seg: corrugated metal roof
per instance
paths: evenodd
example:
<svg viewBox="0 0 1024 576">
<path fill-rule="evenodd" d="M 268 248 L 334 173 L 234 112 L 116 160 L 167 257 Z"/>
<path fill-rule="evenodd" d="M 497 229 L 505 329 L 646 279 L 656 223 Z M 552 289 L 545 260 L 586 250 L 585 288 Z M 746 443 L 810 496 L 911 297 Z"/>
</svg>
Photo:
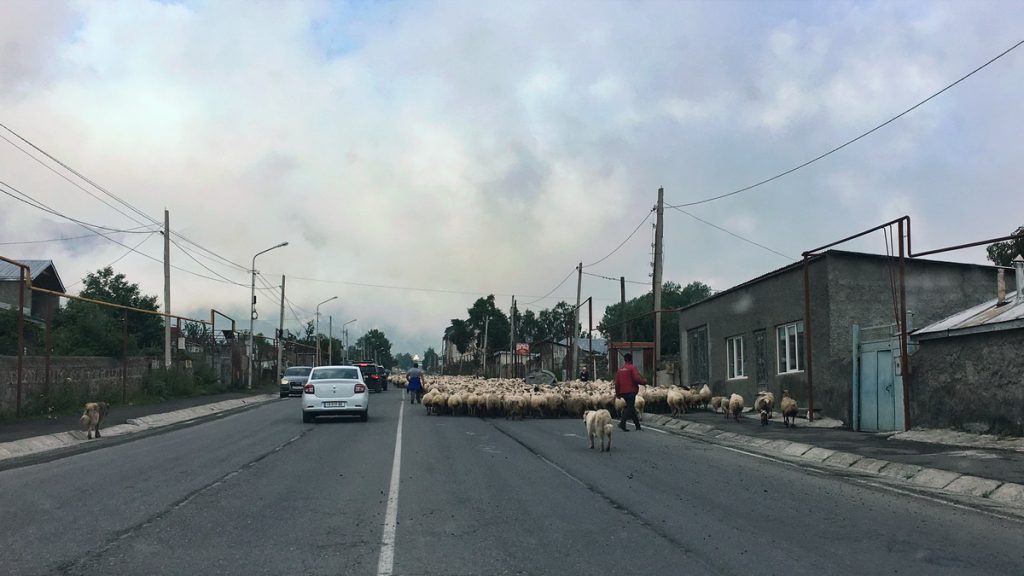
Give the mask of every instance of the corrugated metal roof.
<svg viewBox="0 0 1024 576">
<path fill-rule="evenodd" d="M 1009 329 L 1024 328 L 1024 298 L 1015 298 L 1011 295 L 1007 303 L 1001 306 L 996 306 L 997 300 L 993 299 L 968 309 L 962 311 L 913 332 L 913 336 L 924 340 L 935 338 Z"/>
<path fill-rule="evenodd" d="M 4 261 L 0 261 L 0 281 L 7 280 L 12 280 L 17 281 L 20 277 L 20 269 L 19 267 Z M 30 267 L 31 275 L 34 281 L 47 267 L 53 264 L 51 260 L 20 260 L 18 261 Z"/>
<path fill-rule="evenodd" d="M 593 352 L 596 354 L 607 354 L 608 349 L 607 340 L 605 339 L 598 339 L 596 337 L 593 341 Z M 577 344 L 581 351 L 589 352 L 590 348 L 590 341 L 586 338 L 578 338 Z M 562 339 L 557 344 L 568 347 L 568 339 Z"/>
</svg>

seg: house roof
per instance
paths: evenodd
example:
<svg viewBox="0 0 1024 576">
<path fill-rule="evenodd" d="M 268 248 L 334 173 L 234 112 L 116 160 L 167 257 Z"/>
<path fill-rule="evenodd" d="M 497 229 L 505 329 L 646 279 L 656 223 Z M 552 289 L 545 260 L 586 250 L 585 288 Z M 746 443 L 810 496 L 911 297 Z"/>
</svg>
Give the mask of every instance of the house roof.
<svg viewBox="0 0 1024 576">
<path fill-rule="evenodd" d="M 593 338 L 593 353 L 602 355 L 607 354 L 608 348 L 608 344 L 606 339 L 601 339 Z M 584 338 L 580 338 L 576 340 L 580 351 L 589 352 L 591 344 L 591 339 Z M 568 339 L 562 339 L 557 344 L 568 347 Z"/>
<path fill-rule="evenodd" d="M 912 335 L 919 340 L 924 340 L 1012 329 L 1024 328 L 1024 298 L 1018 297 L 1005 303 L 1001 306 L 997 306 L 997 299 L 990 300 L 952 315 L 944 319 L 914 331 Z"/>
<path fill-rule="evenodd" d="M 702 300 L 676 310 L 681 311 L 704 304 L 708 302 L 736 291 L 758 283 L 769 278 L 783 274 L 802 267 L 803 260 L 799 260 L 793 263 L 771 271 L 714 294 Z M 811 256 L 808 261 L 812 263 L 821 258 L 830 255 L 844 256 L 878 260 L 887 260 L 896 259 L 896 256 L 831 249 Z M 907 258 L 905 262 L 926 262 L 933 265 L 945 265 L 963 267 L 971 267 L 991 269 L 996 269 L 996 266 L 955 262 L 922 258 Z"/>
<path fill-rule="evenodd" d="M 60 285 L 61 289 L 60 291 L 64 291 L 64 285 L 57 272 L 56 268 L 51 260 L 20 260 L 18 261 L 30 267 L 30 274 L 33 281 L 50 268 L 52 268 L 54 276 Z M 20 278 L 20 267 L 5 261 L 0 261 L 0 281 L 18 281 Z"/>
</svg>

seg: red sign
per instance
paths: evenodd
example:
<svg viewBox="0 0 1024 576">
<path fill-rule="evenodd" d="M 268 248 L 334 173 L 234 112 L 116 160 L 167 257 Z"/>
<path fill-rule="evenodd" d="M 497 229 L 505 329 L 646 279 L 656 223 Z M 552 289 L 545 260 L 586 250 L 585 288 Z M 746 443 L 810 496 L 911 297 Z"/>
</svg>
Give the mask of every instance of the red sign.
<svg viewBox="0 0 1024 576">
<path fill-rule="evenodd" d="M 529 355 L 530 345 L 527 343 L 517 343 L 515 349 L 516 355 Z"/>
</svg>

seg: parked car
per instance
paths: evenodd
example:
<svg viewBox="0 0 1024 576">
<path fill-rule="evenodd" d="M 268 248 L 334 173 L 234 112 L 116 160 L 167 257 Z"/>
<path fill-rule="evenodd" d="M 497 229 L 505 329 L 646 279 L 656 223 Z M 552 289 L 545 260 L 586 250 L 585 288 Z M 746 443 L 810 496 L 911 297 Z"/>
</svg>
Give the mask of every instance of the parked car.
<svg viewBox="0 0 1024 576">
<path fill-rule="evenodd" d="M 368 390 L 358 367 L 354 366 L 319 366 L 311 369 L 308 381 L 304 384 L 302 398 L 302 418 L 305 423 L 313 422 L 317 416 L 328 416 L 347 415 L 358 416 L 364 422 L 368 420 L 369 400 Z"/>
<path fill-rule="evenodd" d="M 378 374 L 379 374 L 382 381 L 382 387 L 384 391 L 387 391 L 389 384 L 389 372 L 381 365 L 377 365 Z"/>
<path fill-rule="evenodd" d="M 301 395 L 303 391 L 303 387 L 308 379 L 312 367 L 306 366 L 293 366 L 286 369 L 282 376 L 280 383 L 280 398 L 287 398 L 291 393 Z"/>
<path fill-rule="evenodd" d="M 354 365 L 359 368 L 365 383 L 372 392 L 380 392 L 386 390 L 386 382 L 382 377 L 381 373 L 378 369 L 377 365 L 371 362 L 359 362 Z"/>
</svg>

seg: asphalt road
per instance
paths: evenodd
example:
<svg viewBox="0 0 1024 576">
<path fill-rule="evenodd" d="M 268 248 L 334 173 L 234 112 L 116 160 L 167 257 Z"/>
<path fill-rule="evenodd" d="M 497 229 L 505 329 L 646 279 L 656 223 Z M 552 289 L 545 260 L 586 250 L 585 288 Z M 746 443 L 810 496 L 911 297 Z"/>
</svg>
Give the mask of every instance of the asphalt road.
<svg viewBox="0 0 1024 576">
<path fill-rule="evenodd" d="M 567 419 L 514 421 L 427 416 L 421 406 L 403 405 L 398 494 L 390 492 L 402 392 L 373 395 L 370 421 L 324 420 L 312 425 L 300 422 L 298 399 L 279 400 L 223 418 L 52 461 L 0 472 L 0 574 L 378 574 L 390 494 L 394 513 L 393 563 L 387 573 L 445 575 L 480 574 L 822 574 L 1018 575 L 1024 573 L 1024 524 L 759 458 L 653 430 L 615 434 L 610 454 L 588 450 L 582 422 Z"/>
</svg>

